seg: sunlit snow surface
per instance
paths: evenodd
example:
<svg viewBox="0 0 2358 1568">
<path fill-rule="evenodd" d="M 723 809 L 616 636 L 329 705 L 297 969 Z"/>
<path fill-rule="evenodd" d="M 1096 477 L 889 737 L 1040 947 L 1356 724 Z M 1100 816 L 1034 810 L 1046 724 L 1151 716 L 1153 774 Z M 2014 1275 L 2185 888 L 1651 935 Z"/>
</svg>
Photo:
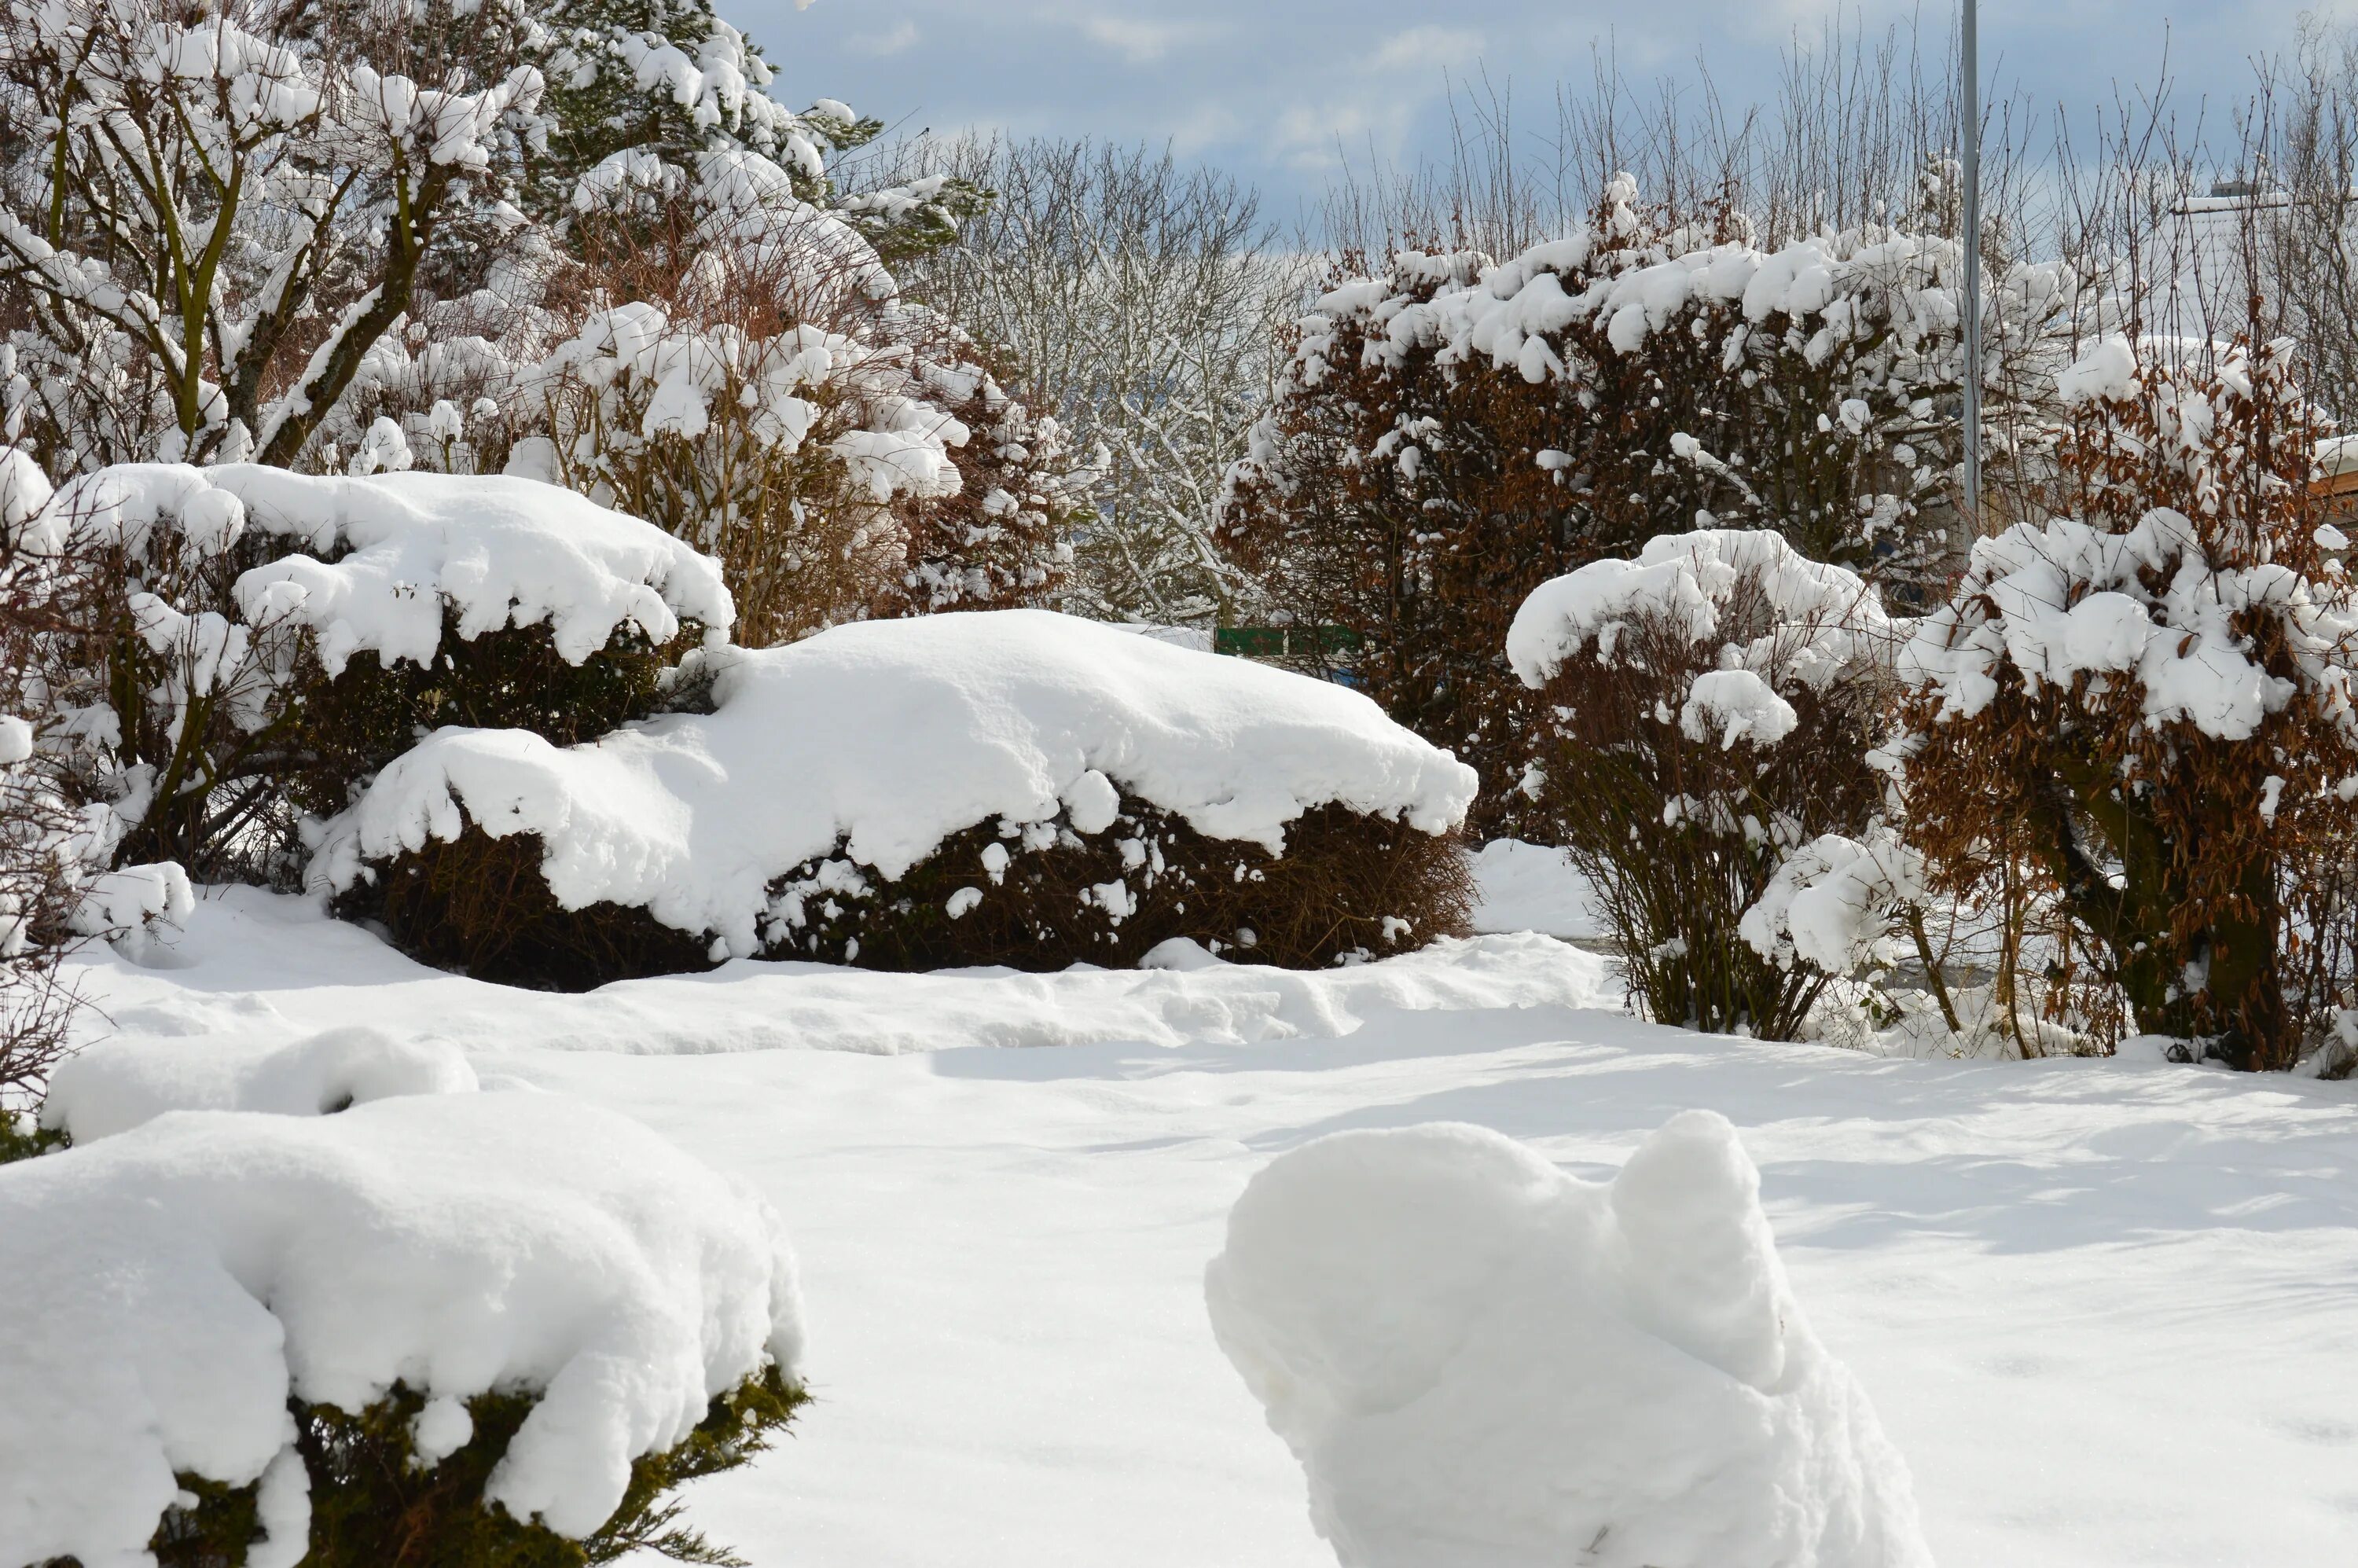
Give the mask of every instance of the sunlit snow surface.
<svg viewBox="0 0 2358 1568">
<path fill-rule="evenodd" d="M 207 897 L 165 968 L 100 958 L 81 971 L 129 1045 L 174 1054 L 293 1040 L 341 1022 L 465 1046 L 481 1076 L 567 1090 L 630 1113 L 768 1193 L 795 1238 L 807 1304 L 816 1404 L 774 1454 L 695 1493 L 694 1520 L 762 1565 L 1313 1568 L 1334 1559 L 1310 1530 L 1302 1473 L 1212 1339 L 1203 1275 L 1245 1182 L 1277 1154 L 1330 1130 L 1456 1119 L 1506 1131 L 1583 1179 L 1605 1179 L 1679 1109 L 1725 1112 L 1761 1170 L 1763 1199 L 1797 1296 L 1826 1348 L 1850 1367 L 1910 1469 L 1933 1552 L 1946 1565 L 2344 1564 L 2358 1560 L 2358 1089 L 2149 1063 L 1925 1063 L 1699 1036 L 1628 1019 L 1598 959 L 1538 936 L 1497 936 L 1359 969 L 1309 977 L 1227 967 L 1120 975 L 888 977 L 758 963 L 572 998 L 512 992 L 423 970 L 298 903 L 241 892 Z"/>
</svg>

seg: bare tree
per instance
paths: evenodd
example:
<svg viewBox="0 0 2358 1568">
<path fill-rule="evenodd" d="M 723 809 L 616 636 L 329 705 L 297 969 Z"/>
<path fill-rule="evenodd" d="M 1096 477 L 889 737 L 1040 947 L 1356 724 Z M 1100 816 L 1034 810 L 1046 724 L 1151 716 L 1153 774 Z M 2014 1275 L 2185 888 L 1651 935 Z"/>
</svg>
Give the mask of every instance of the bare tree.
<svg viewBox="0 0 2358 1568">
<path fill-rule="evenodd" d="M 1213 171 L 1182 169 L 1169 151 L 1086 142 L 990 140 L 903 147 L 900 157 L 963 177 L 996 194 L 959 241 L 903 269 L 906 287 L 1017 364 L 1017 394 L 1064 423 L 1078 452 L 1103 449 L 1089 498 L 1095 515 L 1076 535 L 1077 607 L 1106 617 L 1184 624 L 1229 619 L 1255 599 L 1251 582 L 1211 544 L 1224 481 L 1278 372 L 1276 328 L 1295 312 L 1310 266 L 1299 252 L 1282 248 L 1253 190 Z"/>
</svg>

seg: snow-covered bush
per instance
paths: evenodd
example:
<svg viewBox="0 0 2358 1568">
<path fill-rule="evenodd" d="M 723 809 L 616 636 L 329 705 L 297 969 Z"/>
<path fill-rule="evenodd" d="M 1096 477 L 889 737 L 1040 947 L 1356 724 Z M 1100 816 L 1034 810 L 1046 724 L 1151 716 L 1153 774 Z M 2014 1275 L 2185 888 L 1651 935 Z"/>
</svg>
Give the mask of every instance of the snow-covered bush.
<svg viewBox="0 0 2358 1568">
<path fill-rule="evenodd" d="M 240 6 L 193 11 L 157 0 L 8 0 L 0 22 L 0 270 L 13 303 L 0 367 L 6 438 L 31 447 L 51 476 L 154 457 L 328 468 L 348 396 L 368 384 L 384 352 L 440 329 L 429 317 L 460 300 L 498 297 L 563 261 L 581 191 L 676 188 L 709 158 L 735 160 L 805 204 L 832 201 L 824 153 L 867 140 L 881 127 L 829 100 L 799 114 L 769 98 L 770 67 L 704 0 L 590 0 L 555 16 L 515 0 L 422 0 L 415 5 Z M 979 193 L 937 181 L 877 194 L 843 220 L 888 247 L 940 241 Z M 123 170 L 141 171 L 127 197 Z"/>
<path fill-rule="evenodd" d="M 78 798 L 110 804 L 123 823 L 116 860 L 177 860 L 203 875 L 247 869 L 282 843 L 293 812 L 341 810 L 351 790 L 427 729 L 459 722 L 529 728 L 571 741 L 647 712 L 665 665 L 702 635 L 723 636 L 732 611 L 716 564 L 656 529 L 536 481 L 404 473 L 362 479 L 311 477 L 258 466 L 125 465 L 79 477 L 48 496 L 17 524 L 97 562 L 69 620 L 36 639 L 37 672 L 48 709 L 44 734 L 71 774 Z"/>
<path fill-rule="evenodd" d="M 1253 1178 L 1230 1215 L 1225 1248 L 1207 1271 L 1206 1295 L 1216 1336 L 1307 1473 L 1312 1520 L 1346 1568 L 1524 1568 L 1542 1562 L 1610 1568 L 1930 1568 L 1908 1474 L 1855 1380 L 1811 1332 L 1778 1258 L 1752 1162 L 1724 1117 L 1687 1110 L 1643 1143 L 1608 1185 L 1580 1182 L 1503 1135 L 1463 1124 L 1335 1134 L 1283 1155 Z"/>
<path fill-rule="evenodd" d="M 1071 461 L 1055 420 L 1035 418 L 1001 389 L 975 344 L 936 313 L 903 300 L 879 254 L 840 211 L 811 206 L 782 172 L 736 155 L 706 157 L 646 213 L 628 204 L 636 186 L 603 190 L 575 220 L 575 252 L 503 276 L 498 287 L 424 307 L 417 343 L 388 341 L 373 353 L 330 432 L 356 463 L 524 474 L 560 483 L 665 528 L 720 559 L 740 606 L 740 640 L 761 646 L 870 615 L 1052 601 L 1065 570 Z"/>
<path fill-rule="evenodd" d="M 103 801 L 78 800 L 63 750 L 71 745 L 76 716 L 54 701 L 44 655 L 57 639 L 74 632 L 92 600 L 103 564 L 87 544 L 48 524 L 42 514 L 51 492 L 24 454 L 0 447 L 0 1162 L 38 1150 L 22 1122 L 22 1114 L 38 1100 L 49 1067 L 65 1052 L 79 998 L 57 975 L 59 961 L 74 940 L 99 936 L 143 944 L 157 925 L 186 915 L 189 887 L 181 868 L 169 862 L 107 873 L 122 838 L 122 817 Z"/>
<path fill-rule="evenodd" d="M 384 1045 L 357 1032 L 301 1044 L 248 1065 L 249 1093 L 182 1099 L 269 1108 L 103 1116 L 73 1096 L 74 1148 L 0 1169 L 0 1562 L 352 1567 L 384 1563 L 395 1541 L 404 1562 L 553 1567 L 609 1562 L 644 1546 L 698 1562 L 719 1559 L 675 1518 L 665 1492 L 755 1454 L 802 1400 L 800 1303 L 783 1229 L 768 1205 L 626 1118 L 539 1092 L 473 1093 L 472 1074 L 387 1074 Z M 150 1113 L 174 1101 L 173 1064 L 144 1075 Z"/>
<path fill-rule="evenodd" d="M 1040 611 L 956 613 L 840 627 L 785 648 L 710 654 L 710 713 L 675 713 L 569 749 L 522 731 L 443 730 L 395 762 L 324 835 L 313 879 L 387 924 L 412 951 L 491 977 L 575 984 L 757 954 L 889 966 L 996 960 L 1033 968 L 1125 961 L 1178 935 L 1297 967 L 1411 947 L 1462 929 L 1469 887 L 1455 834 L 1474 792 L 1470 770 L 1393 724 L 1365 697 L 1336 686 Z"/>
<path fill-rule="evenodd" d="M 1541 585 L 1524 600 L 1507 635 L 1507 654 L 1523 684 L 1539 693 L 1537 761 L 1528 786 L 1595 893 L 1649 1014 L 1658 1021 L 1791 1039 L 1827 978 L 1824 969 L 1779 963 L 1743 941 L 1741 923 L 1771 888 L 1786 858 L 1824 835 L 1862 833 L 1880 794 L 1866 756 L 1877 735 L 1892 632 L 1871 587 L 1847 569 L 1806 559 L 1775 533 L 1713 530 L 1655 537 L 1634 560 L 1601 559 Z"/>
<path fill-rule="evenodd" d="M 1952 602 L 1923 622 L 1900 656 L 1904 733 L 1888 750 L 1903 770 L 1908 829 L 1941 886 L 1961 891 L 2008 861 L 2035 876 L 2127 1002 L 2137 1033 L 2212 1040 L 2224 1059 L 2245 1068 L 2289 1065 L 2301 1044 L 2300 999 L 2288 999 L 2290 959 L 2305 937 L 2290 911 L 2302 885 L 2346 863 L 2358 792 L 2358 714 L 2352 706 L 2358 604 L 2309 487 L 2320 419 L 2295 384 L 2292 344 L 2112 339 L 2101 342 L 2061 381 L 2071 416 L 2061 443 L 2053 517 L 1978 542 Z"/>
<path fill-rule="evenodd" d="M 1527 753 L 1528 706 L 1496 657 L 1513 606 L 1547 578 L 1667 533 L 1719 525 L 1777 530 L 1807 554 L 1909 590 L 1948 556 L 1960 365 L 1958 245 L 1937 235 L 1877 228 L 1754 249 L 1740 214 L 1649 212 L 1626 178 L 1614 183 L 1585 226 L 1500 263 L 1475 254 L 1396 253 L 1375 276 L 1341 281 L 1300 324 L 1296 354 L 1232 480 L 1220 537 L 1298 622 L 1350 626 L 1366 640 L 1356 670 L 1393 717 L 1471 760 L 1484 773 L 1483 827 L 1513 824 L 1525 809 L 1512 790 Z M 2064 363 L 2061 337 L 2091 295 L 2067 267 L 2019 265 L 1990 279 L 1993 432 L 2030 369 Z"/>
</svg>

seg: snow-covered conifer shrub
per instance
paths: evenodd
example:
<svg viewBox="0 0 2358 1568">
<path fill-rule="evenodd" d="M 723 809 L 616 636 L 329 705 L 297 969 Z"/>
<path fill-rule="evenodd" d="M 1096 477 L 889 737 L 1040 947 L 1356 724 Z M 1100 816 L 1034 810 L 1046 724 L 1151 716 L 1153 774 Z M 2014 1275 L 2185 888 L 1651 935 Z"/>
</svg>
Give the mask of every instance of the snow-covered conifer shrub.
<svg viewBox="0 0 2358 1568">
<path fill-rule="evenodd" d="M 580 1568 L 646 1549 L 687 1562 L 733 1561 L 677 1519 L 676 1487 L 758 1455 L 802 1404 L 800 1301 L 784 1231 L 767 1203 L 628 1119 L 552 1094 L 481 1092 L 461 1052 L 403 1047 L 367 1030 L 344 1030 L 189 1076 L 121 1047 L 65 1085 L 54 1120 L 75 1134 L 68 1152 L 0 1168 L 0 1368 L 11 1395 L 0 1416 L 0 1563 L 155 1561 L 195 1568 L 372 1568 L 391 1562 L 433 1568 Z"/>
<path fill-rule="evenodd" d="M 81 476 L 55 492 L 27 522 L 93 561 L 71 615 L 33 644 L 53 733 L 78 800 L 108 805 L 121 820 L 116 861 L 176 860 L 202 875 L 267 874 L 289 848 L 296 814 L 341 810 L 352 790 L 428 729 L 457 723 L 532 728 L 569 741 L 646 713 L 667 665 L 705 635 L 725 634 L 731 610 L 716 565 L 660 531 L 535 481 L 415 474 L 319 479 L 256 466 L 127 465 Z"/>
<path fill-rule="evenodd" d="M 2338 555 L 2347 541 L 2320 520 L 2309 487 L 2322 417 L 2300 395 L 2290 342 L 2113 339 L 2103 340 L 2061 380 L 2069 413 L 2051 517 L 1979 542 L 1952 602 L 1924 621 L 1900 655 L 1903 734 L 1888 750 L 1903 769 L 1908 834 L 1928 857 L 1936 886 L 1962 892 L 2007 860 L 2024 869 L 2061 910 L 2143 1033 L 2204 1040 L 2237 1067 L 2289 1066 L 2330 998 L 2305 993 L 2293 978 L 2302 946 L 2327 934 L 2301 918 L 2301 902 L 2342 883 L 2358 819 L 2358 713 L 2352 705 L 2358 604 Z"/>
<path fill-rule="evenodd" d="M 490 978 L 568 987 L 759 955 L 901 968 L 987 962 L 1055 968 L 1077 960 L 1123 964 L 1179 935 L 1257 961 L 1309 966 L 1396 952 L 1464 931 L 1471 889 L 1455 833 L 1474 791 L 1470 770 L 1387 719 L 1365 697 L 1323 682 L 1043 611 L 940 614 L 840 627 L 784 648 L 710 654 L 710 712 L 670 714 L 588 744 L 561 749 L 525 732 L 443 731 L 395 762 L 324 835 L 312 875 L 351 912 L 380 918 L 412 952 Z"/>
<path fill-rule="evenodd" d="M 1500 263 L 1479 254 L 1395 253 L 1372 277 L 1340 279 L 1300 324 L 1293 359 L 1231 481 L 1220 538 L 1297 622 L 1350 626 L 1364 641 L 1354 669 L 1393 717 L 1476 763 L 1485 782 L 1476 821 L 1486 831 L 1520 823 L 1529 807 L 1514 788 L 1530 749 L 1531 708 L 1498 655 L 1513 607 L 1547 578 L 1688 528 L 1731 526 L 1779 531 L 1804 553 L 1910 590 L 1947 564 L 1960 365 L 1957 243 L 1939 234 L 1878 227 L 1758 249 L 1740 212 L 1651 212 L 1625 177 L 1610 185 L 1588 224 Z M 1992 279 L 1992 429 L 2001 430 L 2027 374 L 2069 360 L 2060 341 L 2092 296 L 2067 266 L 2015 265 Z"/>
<path fill-rule="evenodd" d="M 1805 558 L 1774 533 L 1716 530 L 1657 537 L 1633 560 L 1599 560 L 1541 586 L 1519 610 L 1506 645 L 1517 675 L 1537 693 L 1541 733 L 1529 784 L 1553 832 L 1592 886 L 1648 1014 L 1660 1022 L 1792 1039 L 1829 976 L 1816 966 L 1782 964 L 1744 940 L 1746 914 L 1764 898 L 1788 857 L 1827 834 L 1862 834 L 1880 797 L 1866 755 L 1878 734 L 1891 632 L 1872 587 L 1848 570 Z"/>
</svg>

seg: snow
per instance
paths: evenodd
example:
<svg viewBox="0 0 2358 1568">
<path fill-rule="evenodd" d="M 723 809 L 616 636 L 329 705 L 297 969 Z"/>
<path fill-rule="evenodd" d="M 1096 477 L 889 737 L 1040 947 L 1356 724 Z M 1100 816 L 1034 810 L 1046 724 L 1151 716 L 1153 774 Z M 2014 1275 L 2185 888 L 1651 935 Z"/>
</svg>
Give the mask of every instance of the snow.
<svg viewBox="0 0 2358 1568">
<path fill-rule="evenodd" d="M 524 1048 L 679 1056 L 810 1047 L 880 1055 L 964 1049 L 1215 1041 L 1239 1045 L 1285 1039 L 1341 1037 L 1384 1012 L 1595 1005 L 1618 998 L 1598 960 L 1541 935 L 1505 934 L 1442 942 L 1391 960 L 1317 972 L 1226 963 L 1183 938 L 1161 945 L 1135 970 L 1087 968 L 1044 975 L 989 968 L 898 976 L 814 963 L 736 960 L 703 974 L 616 982 L 587 996 L 512 989 L 416 965 L 359 927 L 322 917 L 308 900 L 238 888 L 209 889 L 187 931 L 156 952 L 115 956 L 113 987 L 139 997 L 161 987 L 168 1006 L 125 1000 L 108 1007 L 114 1024 L 132 1042 L 213 1033 L 236 1036 L 238 1049 L 202 1063 L 105 1048 L 59 1071 L 75 1117 L 95 1095 L 136 1104 L 165 1093 L 179 1104 L 251 1108 L 248 1096 L 295 1092 L 263 1087 L 296 1065 L 267 1066 L 259 1057 L 391 1008 L 395 1015 L 432 1017 L 435 1041 L 459 1045 L 495 1038 Z M 350 1090 L 359 1067 L 382 1048 L 363 1044 L 326 1080 Z M 82 1075 L 96 1071 L 105 1082 L 86 1090 Z M 163 1088 L 146 1087 L 147 1072 L 161 1073 Z"/>
<path fill-rule="evenodd" d="M 1336 685 L 1044 611 L 1002 610 L 844 625 L 782 649 L 716 651 L 712 715 L 668 715 L 584 745 L 560 749 L 529 732 L 442 730 L 395 761 L 329 830 L 314 865 L 314 881 L 347 888 L 370 862 L 459 834 L 470 820 L 492 836 L 534 832 L 547 845 L 543 874 L 565 908 L 603 901 L 641 907 L 677 930 L 717 933 L 730 955 L 752 955 L 791 913 L 770 892 L 774 880 L 837 850 L 890 881 L 931 854 L 945 838 L 979 823 L 1042 824 L 1068 812 L 1077 832 L 1109 827 L 1119 788 L 1181 816 L 1207 836 L 1282 849 L 1287 824 L 1327 802 L 1441 834 L 1461 822 L 1476 787 L 1473 771 L 1390 720 L 1371 700 Z"/>
<path fill-rule="evenodd" d="M 2273 562 L 2243 568 L 2212 567 L 2192 521 L 2179 512 L 2156 507 L 2125 533 L 2112 533 L 2068 517 L 2015 524 L 1999 536 L 1975 541 L 1965 577 L 1951 603 L 1921 621 L 1898 659 L 1902 678 L 1938 696 L 1941 717 L 1974 717 L 1997 696 L 2002 678 L 2018 678 L 2033 693 L 2048 684 L 2071 691 L 2082 677 L 2133 675 L 2143 715 L 2155 723 L 2183 722 L 2215 739 L 2244 740 L 2291 699 L 2295 687 L 2255 660 L 2240 620 L 2260 611 L 2284 622 L 2289 650 L 2306 676 L 2329 689 L 2347 687 L 2341 649 L 2358 630 L 2358 615 L 2342 589 L 2301 578 Z M 2111 683 L 2091 679 L 2079 691 L 2092 704 L 2108 694 Z"/>
<path fill-rule="evenodd" d="M 1567 939 L 1596 939 L 1607 934 L 1591 890 L 1560 849 L 1503 838 L 1485 845 L 1473 857 L 1471 866 L 1480 894 L 1472 926 L 1478 933 L 1533 932 Z"/>
<path fill-rule="evenodd" d="M 1725 751 L 1743 739 L 1758 746 L 1772 746 L 1790 735 L 1800 723 L 1796 709 L 1760 676 L 1747 668 L 1706 671 L 1694 678 L 1679 713 L 1682 733 L 1699 743 L 1714 743 Z"/>
<path fill-rule="evenodd" d="M 1888 825 L 1877 822 L 1864 841 L 1829 833 L 1793 851 L 1779 866 L 1767 890 L 1740 919 L 1740 935 L 1756 951 L 1788 967 L 1798 958 L 1831 975 L 1848 976 L 1866 967 L 1887 967 L 1898 957 L 1890 931 L 1896 914 L 1924 900 L 1924 867 L 1921 856 L 1903 843 Z"/>
<path fill-rule="evenodd" d="M 256 1048 L 250 1043 L 203 1054 L 142 1050 L 119 1041 L 101 1041 L 60 1064 L 52 1074 L 42 1112 L 43 1125 L 64 1130 L 79 1144 L 114 1136 L 175 1109 L 233 1110 L 316 1116 L 395 1096 L 471 1093 L 479 1087 L 478 1076 L 464 1053 L 447 1040 L 406 1040 L 368 1025 L 345 1025 L 283 1045 Z"/>
<path fill-rule="evenodd" d="M 173 861 L 128 866 L 98 874 L 82 889 L 70 921 L 78 935 L 108 938 L 137 952 L 157 942 L 163 932 L 184 923 L 195 907 L 193 891 L 184 869 Z"/>
<path fill-rule="evenodd" d="M 114 467 L 70 481 L 49 501 L 45 515 L 140 549 L 162 527 L 199 560 L 222 553 L 248 528 L 276 535 L 300 551 L 247 571 L 236 581 L 236 601 L 250 624 L 297 622 L 316 633 L 320 661 L 334 675 L 359 651 L 428 664 L 440 646 L 446 608 L 454 613 L 458 635 L 468 640 L 505 626 L 547 625 L 560 655 L 577 664 L 604 646 L 619 627 L 634 626 L 657 642 L 668 641 L 687 619 L 722 634 L 735 617 L 717 563 L 657 528 L 598 505 L 568 491 L 528 480 L 402 472 L 361 478 L 309 476 L 262 466 L 136 464 Z M 178 637 L 191 618 L 156 600 L 150 639 Z"/>
<path fill-rule="evenodd" d="M 16 1563 L 71 1554 L 92 1568 L 146 1562 L 145 1546 L 185 1472 L 239 1486 L 263 1479 L 271 1564 L 293 1563 L 309 1519 L 287 1398 L 362 1410 L 402 1380 L 428 1397 L 426 1443 L 447 1450 L 468 1436 L 463 1400 L 495 1388 L 541 1392 L 485 1488 L 488 1498 L 575 1537 L 595 1530 L 622 1501 L 632 1457 L 682 1441 L 718 1395 L 772 1361 L 798 1377 L 803 1333 L 791 1260 L 772 1206 L 627 1117 L 561 1096 L 520 1091 L 395 1095 L 330 1116 L 196 1109 L 160 1116 L 56 1155 L 0 1167 L 0 1369 L 11 1392 L 0 1425 L 0 1559 Z"/>
<path fill-rule="evenodd" d="M 1456 1124 L 1338 1132 L 1287 1152 L 1251 1179 L 1229 1217 L 1226 1246 L 1206 1272 L 1206 1292 L 1215 1336 L 1306 1471 L 1314 1520 L 1346 1568 L 1476 1568 L 1577 1562 L 1610 1568 L 1930 1568 L 1907 1472 L 1855 1381 L 1807 1327 L 1778 1260 L 1755 1169 L 1728 1120 L 1714 1111 L 1683 1111 L 1642 1143 L 1609 1184 L 1568 1177 L 1541 1154 L 1486 1128 Z"/>
<path fill-rule="evenodd" d="M 2124 338 L 2115 336 L 2104 338 L 2058 375 L 2058 391 L 2066 405 L 2094 401 L 2128 399 L 2139 387 L 2137 359 L 2134 347 Z"/>
<path fill-rule="evenodd" d="M 163 969 L 95 948 L 70 967 L 124 1048 L 179 1058 L 249 1054 L 362 1019 L 399 1040 L 457 1045 L 486 1083 L 524 1082 L 612 1108 L 760 1188 L 790 1226 L 821 1365 L 795 1437 L 743 1471 L 691 1488 L 687 1520 L 752 1559 L 831 1568 L 1332 1567 L 1309 1522 L 1303 1473 L 1211 1336 L 1202 1281 L 1247 1182 L 1284 1152 L 1332 1132 L 1455 1120 L 1491 1127 L 1584 1182 L 1606 1181 L 1672 1115 L 1697 1107 L 1726 1114 L 1761 1173 L 1762 1206 L 1812 1331 L 1855 1375 L 1913 1474 L 1927 1541 L 1941 1563 L 2028 1568 L 2342 1568 L 2358 1555 L 2358 1087 L 2142 1060 L 1915 1061 L 1702 1035 L 1630 1020 L 1600 960 L 1543 937 L 1487 938 L 1318 977 L 1219 964 L 1132 974 L 885 976 L 752 962 L 571 998 L 509 990 L 426 970 L 297 900 L 208 892 Z M 533 1096 L 443 1096 L 508 1108 Z"/>
<path fill-rule="evenodd" d="M 1715 635 L 1732 596 L 1756 587 L 1778 625 L 1737 650 L 1747 669 L 1791 661 L 1803 679 L 1818 684 L 1887 643 L 1891 628 L 1874 593 L 1855 573 L 1801 556 L 1776 534 L 1762 530 L 1702 529 L 1688 534 L 1659 535 L 1648 542 L 1637 558 L 1596 560 L 1541 584 L 1526 598 L 1509 626 L 1506 647 L 1509 661 L 1526 687 L 1541 687 L 1571 659 L 1591 647 L 1603 662 L 1613 663 L 1622 629 L 1637 620 L 1660 618 L 1696 643 Z M 1755 717 L 1773 729 L 1776 717 L 1755 700 L 1747 707 L 1747 729 Z"/>
</svg>

